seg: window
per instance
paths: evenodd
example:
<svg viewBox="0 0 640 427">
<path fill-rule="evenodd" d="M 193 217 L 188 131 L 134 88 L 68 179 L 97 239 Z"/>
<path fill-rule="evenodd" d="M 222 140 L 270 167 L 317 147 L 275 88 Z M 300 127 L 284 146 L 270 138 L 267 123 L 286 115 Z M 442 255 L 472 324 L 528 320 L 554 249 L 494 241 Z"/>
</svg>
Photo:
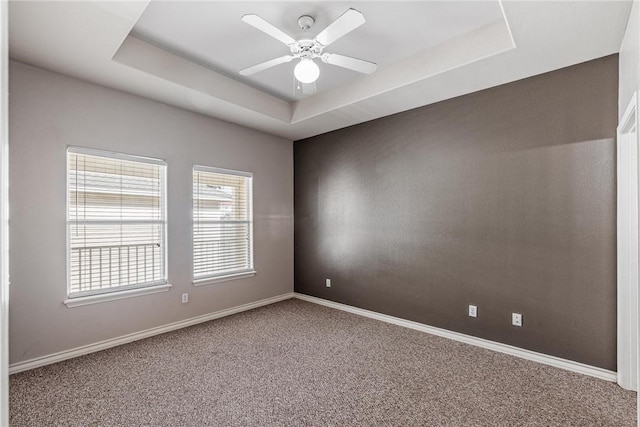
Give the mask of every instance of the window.
<svg viewBox="0 0 640 427">
<path fill-rule="evenodd" d="M 193 270 L 194 284 L 202 284 L 254 275 L 252 249 L 252 175 L 248 173 L 198 166 L 194 166 L 193 173 Z"/>
<path fill-rule="evenodd" d="M 166 162 L 159 160 L 80 148 L 69 148 L 67 153 L 68 167 L 67 191 L 68 265 L 68 294 L 70 298 L 102 294 L 166 284 Z"/>
</svg>

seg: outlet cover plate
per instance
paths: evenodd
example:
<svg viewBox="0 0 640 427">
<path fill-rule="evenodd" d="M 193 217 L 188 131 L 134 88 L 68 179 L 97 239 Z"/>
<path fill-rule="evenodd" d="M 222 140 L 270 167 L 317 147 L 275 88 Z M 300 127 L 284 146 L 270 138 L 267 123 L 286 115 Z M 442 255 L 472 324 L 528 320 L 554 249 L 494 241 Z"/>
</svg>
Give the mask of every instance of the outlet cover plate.
<svg viewBox="0 0 640 427">
<path fill-rule="evenodd" d="M 477 306 L 473 305 L 469 305 L 468 308 L 468 313 L 469 317 L 477 317 L 478 315 L 477 310 Z"/>
<path fill-rule="evenodd" d="M 515 326 L 521 327 L 522 325 L 522 314 L 516 313 L 512 313 L 512 325 Z"/>
</svg>

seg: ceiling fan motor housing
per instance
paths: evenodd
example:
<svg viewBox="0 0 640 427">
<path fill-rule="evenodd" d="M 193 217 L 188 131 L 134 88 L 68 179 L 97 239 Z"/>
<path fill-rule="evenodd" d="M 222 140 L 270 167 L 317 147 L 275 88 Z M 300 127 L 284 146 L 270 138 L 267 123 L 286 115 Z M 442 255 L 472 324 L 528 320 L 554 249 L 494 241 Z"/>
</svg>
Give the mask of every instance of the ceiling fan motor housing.
<svg viewBox="0 0 640 427">
<path fill-rule="evenodd" d="M 297 58 L 313 59 L 321 56 L 324 47 L 318 43 L 312 40 L 299 40 L 291 46 L 291 53 Z"/>
</svg>

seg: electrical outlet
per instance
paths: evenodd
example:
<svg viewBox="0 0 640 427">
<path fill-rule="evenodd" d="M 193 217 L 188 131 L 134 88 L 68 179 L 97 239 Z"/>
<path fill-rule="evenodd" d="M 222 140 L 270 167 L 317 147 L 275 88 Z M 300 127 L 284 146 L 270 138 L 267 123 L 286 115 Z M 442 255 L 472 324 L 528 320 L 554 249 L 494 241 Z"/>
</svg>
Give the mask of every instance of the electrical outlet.
<svg viewBox="0 0 640 427">
<path fill-rule="evenodd" d="M 468 315 L 471 317 L 477 317 L 478 315 L 477 310 L 477 306 L 473 305 L 469 305 L 468 308 Z"/>
<path fill-rule="evenodd" d="M 182 303 L 188 303 L 188 293 L 183 293 L 182 296 Z"/>
<path fill-rule="evenodd" d="M 326 287 L 329 288 L 331 287 L 331 279 L 326 279 Z"/>
<path fill-rule="evenodd" d="M 521 327 L 523 319 L 522 318 L 522 314 L 516 313 L 512 313 L 512 325 L 515 326 Z"/>
</svg>

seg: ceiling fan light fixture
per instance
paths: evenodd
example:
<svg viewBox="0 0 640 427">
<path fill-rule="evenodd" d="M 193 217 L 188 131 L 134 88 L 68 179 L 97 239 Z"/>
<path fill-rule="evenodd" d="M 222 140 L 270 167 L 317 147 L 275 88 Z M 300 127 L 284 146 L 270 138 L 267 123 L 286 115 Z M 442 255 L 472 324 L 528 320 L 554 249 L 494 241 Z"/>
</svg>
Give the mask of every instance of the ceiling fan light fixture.
<svg viewBox="0 0 640 427">
<path fill-rule="evenodd" d="M 294 69 L 294 73 L 295 77 L 299 82 L 307 84 L 315 82 L 318 78 L 320 74 L 320 70 L 317 64 L 313 60 L 309 59 L 301 59 L 301 61 L 296 65 Z"/>
</svg>

